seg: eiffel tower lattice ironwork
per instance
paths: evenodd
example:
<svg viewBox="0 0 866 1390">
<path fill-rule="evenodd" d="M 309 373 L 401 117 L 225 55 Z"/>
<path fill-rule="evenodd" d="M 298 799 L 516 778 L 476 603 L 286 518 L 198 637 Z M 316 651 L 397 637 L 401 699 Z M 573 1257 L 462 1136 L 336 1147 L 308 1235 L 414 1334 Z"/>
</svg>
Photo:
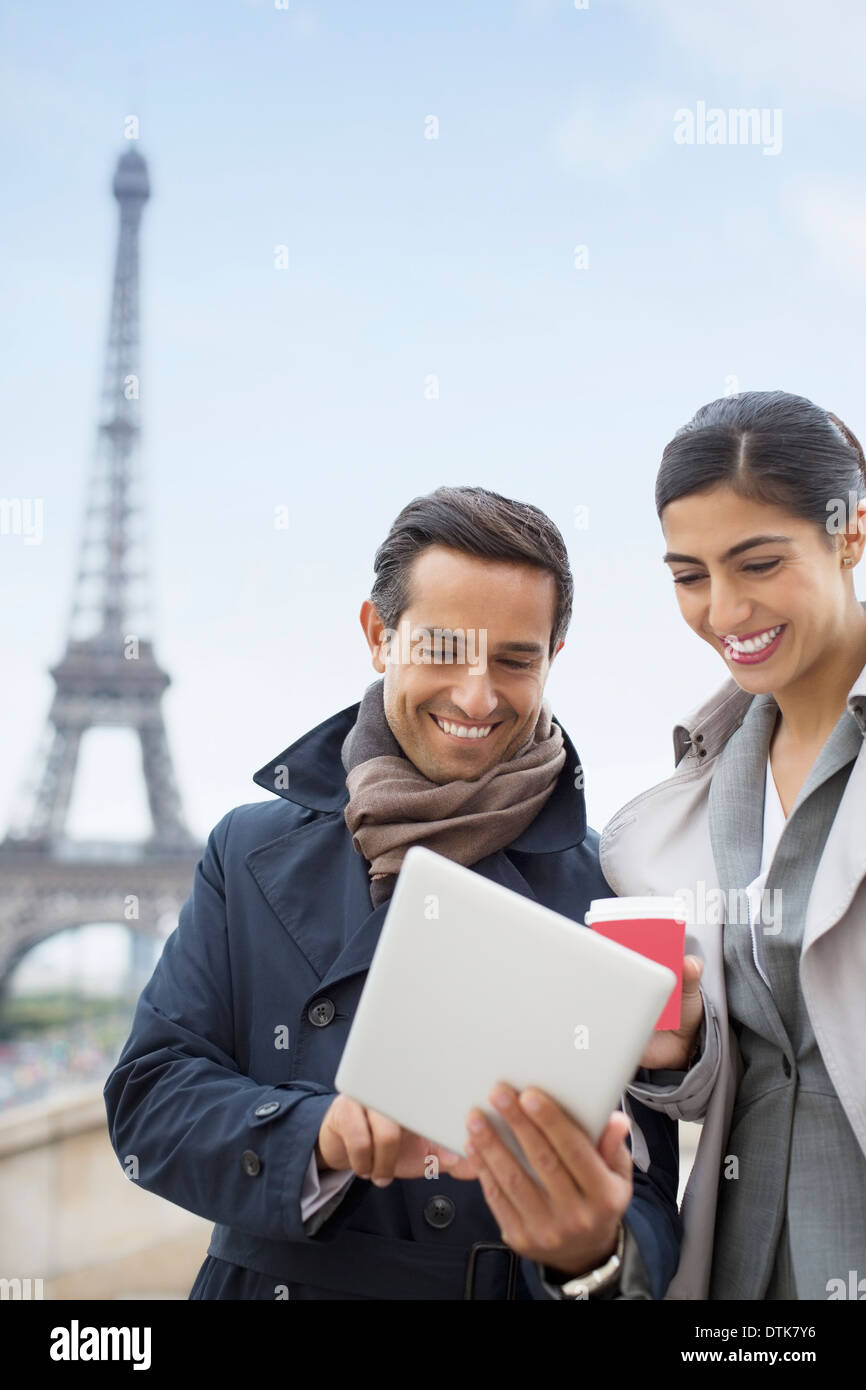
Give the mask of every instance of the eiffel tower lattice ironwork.
<svg viewBox="0 0 866 1390">
<path fill-rule="evenodd" d="M 94 470 L 88 489 L 79 561 L 64 655 L 50 671 L 56 687 L 48 718 L 46 752 L 38 758 L 38 779 L 29 812 L 0 845 L 0 989 L 21 956 L 38 941 L 68 926 L 97 921 L 118 921 L 154 933 L 166 914 L 176 913 L 189 891 L 192 871 L 201 849 L 185 824 L 160 703 L 171 678 L 157 663 L 152 642 L 136 619 L 143 610 L 143 509 L 138 498 L 139 414 L 139 231 L 144 205 L 151 193 L 145 158 L 132 146 L 118 160 L 111 188 L 119 206 L 119 226 Z M 65 833 L 83 734 L 99 726 L 122 726 L 137 733 L 152 825 L 150 838 L 136 843 L 74 841 Z"/>
</svg>

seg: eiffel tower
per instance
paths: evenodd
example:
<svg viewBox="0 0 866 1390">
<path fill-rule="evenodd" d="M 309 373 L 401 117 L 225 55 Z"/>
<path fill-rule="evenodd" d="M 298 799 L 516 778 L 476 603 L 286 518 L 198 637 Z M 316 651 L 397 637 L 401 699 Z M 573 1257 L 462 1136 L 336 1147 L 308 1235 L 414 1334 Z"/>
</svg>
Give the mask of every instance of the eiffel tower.
<svg viewBox="0 0 866 1390">
<path fill-rule="evenodd" d="M 56 687 L 48 717 L 45 744 L 36 761 L 37 780 L 28 813 L 0 845 L 0 992 L 20 959 L 33 945 L 65 928 L 95 922 L 122 922 L 139 933 L 156 934 L 177 912 L 191 889 L 193 870 L 201 850 L 185 824 L 163 720 L 161 698 L 171 679 L 157 662 L 152 643 L 135 619 L 142 609 L 142 507 L 137 497 L 139 438 L 139 372 L 138 255 L 140 221 L 150 190 L 146 161 L 133 146 L 119 158 L 111 187 L 120 212 L 99 426 L 64 655 L 50 671 Z M 107 726 L 124 727 L 137 733 L 152 825 L 150 837 L 138 843 L 73 840 L 65 833 L 82 737 L 89 729 Z"/>
</svg>

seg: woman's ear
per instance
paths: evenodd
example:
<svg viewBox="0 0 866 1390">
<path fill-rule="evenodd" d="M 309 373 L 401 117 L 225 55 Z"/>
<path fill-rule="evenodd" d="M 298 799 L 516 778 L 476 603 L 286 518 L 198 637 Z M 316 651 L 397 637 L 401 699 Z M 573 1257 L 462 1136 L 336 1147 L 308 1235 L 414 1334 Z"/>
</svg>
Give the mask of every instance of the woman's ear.
<svg viewBox="0 0 866 1390">
<path fill-rule="evenodd" d="M 853 568 L 860 560 L 866 547 L 866 498 L 858 502 L 856 513 L 856 517 L 852 517 L 849 529 L 844 533 L 841 548 L 842 563 L 847 570 Z"/>
</svg>

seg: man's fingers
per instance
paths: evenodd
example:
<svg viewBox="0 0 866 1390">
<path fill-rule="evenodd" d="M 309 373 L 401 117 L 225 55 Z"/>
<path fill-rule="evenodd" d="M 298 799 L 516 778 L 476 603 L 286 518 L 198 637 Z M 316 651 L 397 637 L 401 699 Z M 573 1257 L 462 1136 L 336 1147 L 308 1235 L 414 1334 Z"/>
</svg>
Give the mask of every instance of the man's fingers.
<svg viewBox="0 0 866 1390">
<path fill-rule="evenodd" d="M 478 1178 L 486 1203 L 498 1225 L 502 1242 L 514 1249 L 524 1237 L 525 1231 L 521 1212 L 516 1209 L 513 1203 L 479 1153 L 478 1158 Z"/>
<path fill-rule="evenodd" d="M 346 1150 L 348 1165 L 359 1176 L 368 1177 L 373 1166 L 373 1140 L 369 1125 L 365 1107 L 345 1096 L 346 1104 L 341 1110 L 340 1116 L 335 1118 L 335 1127 L 338 1131 Z"/>
<path fill-rule="evenodd" d="M 502 1201 L 519 1213 L 524 1220 L 537 1222 L 546 1214 L 547 1202 L 540 1189 L 511 1151 L 490 1121 L 480 1109 L 474 1108 L 466 1118 L 471 1130 L 470 1141 L 481 1164 L 487 1171 L 492 1181 L 503 1192 Z M 471 1129 L 472 1120 L 481 1120 L 480 1129 Z M 495 1213 L 499 1219 L 499 1208 Z"/>
<path fill-rule="evenodd" d="M 524 1234 L 526 1183 L 538 1194 L 538 1190 L 525 1173 L 522 1167 L 512 1155 L 487 1119 L 482 1114 L 485 1124 L 481 1132 L 473 1131 L 470 1140 L 473 1150 L 472 1160 L 485 1200 L 499 1227 L 502 1241 L 515 1247 Z M 475 1110 L 470 1115 L 481 1115 L 481 1111 Z"/>
<path fill-rule="evenodd" d="M 386 1186 L 393 1180 L 404 1132 L 398 1124 L 375 1110 L 367 1110 L 367 1120 L 371 1131 L 373 1144 L 372 1165 L 369 1171 L 371 1180 L 378 1186 Z"/>
<path fill-rule="evenodd" d="M 632 1174 L 632 1157 L 626 1143 L 630 1130 L 630 1124 L 627 1115 L 621 1111 L 617 1111 L 612 1114 L 599 1142 L 598 1150 L 605 1163 L 623 1178 L 630 1178 Z"/>
<path fill-rule="evenodd" d="M 472 1160 L 439 1145 L 433 1145 L 431 1151 L 436 1155 L 441 1169 L 456 1180 L 474 1180 L 478 1177 Z"/>
<path fill-rule="evenodd" d="M 530 1115 L 546 1137 L 583 1195 L 593 1203 L 610 1197 L 612 1179 L 626 1176 L 619 1159 L 611 1172 L 611 1166 L 603 1157 L 584 1130 L 567 1116 L 551 1097 L 536 1088 L 529 1088 L 520 1094 L 520 1106 L 525 1109 L 533 1097 L 540 1102 L 536 1111 L 529 1110 Z M 630 1178 L 631 1166 L 629 1162 L 628 1173 Z"/>
<path fill-rule="evenodd" d="M 513 1087 L 500 1083 L 489 1097 L 510 1128 L 548 1196 L 555 1203 L 566 1203 L 575 1199 L 575 1185 L 572 1177 L 545 1135 L 518 1103 L 518 1093 Z"/>
</svg>

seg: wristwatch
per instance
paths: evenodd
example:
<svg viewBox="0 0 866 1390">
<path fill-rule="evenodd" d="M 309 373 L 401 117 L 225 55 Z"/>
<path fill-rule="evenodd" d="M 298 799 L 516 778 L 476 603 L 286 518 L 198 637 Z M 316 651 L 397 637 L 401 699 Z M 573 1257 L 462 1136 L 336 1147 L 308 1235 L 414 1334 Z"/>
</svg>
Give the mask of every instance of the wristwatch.
<svg viewBox="0 0 866 1390">
<path fill-rule="evenodd" d="M 624 1247 L 625 1229 L 621 1220 L 618 1229 L 616 1249 L 604 1264 L 585 1274 L 568 1280 L 560 1286 L 562 1297 L 566 1299 L 579 1299 L 584 1300 L 616 1284 L 620 1276 Z"/>
</svg>

